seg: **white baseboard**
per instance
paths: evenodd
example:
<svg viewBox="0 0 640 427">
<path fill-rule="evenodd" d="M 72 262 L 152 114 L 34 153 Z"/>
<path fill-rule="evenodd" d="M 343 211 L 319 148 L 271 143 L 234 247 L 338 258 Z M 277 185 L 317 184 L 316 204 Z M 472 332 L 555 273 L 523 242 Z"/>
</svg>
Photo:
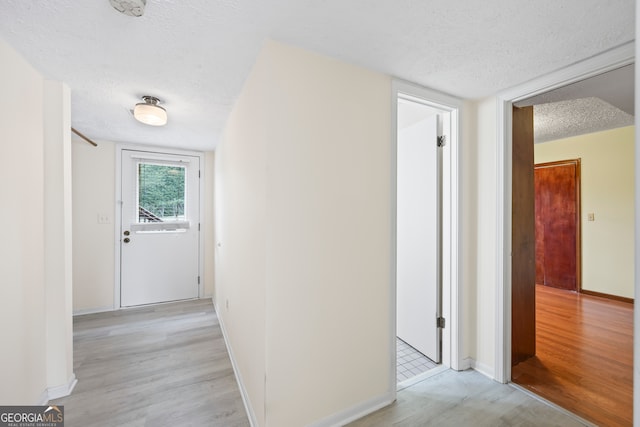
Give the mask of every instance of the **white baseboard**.
<svg viewBox="0 0 640 427">
<path fill-rule="evenodd" d="M 47 404 L 49 400 L 48 393 L 48 389 L 45 389 L 36 400 L 36 405 L 41 406 L 45 405 Z"/>
<path fill-rule="evenodd" d="M 89 314 L 93 314 L 107 312 L 122 310 L 139 308 L 144 306 L 155 305 L 169 304 L 180 301 L 167 301 L 158 303 L 139 305 L 141 306 L 121 307 L 115 308 L 112 306 L 99 307 L 95 308 L 75 310 L 73 312 L 73 316 L 77 316 Z M 203 299 L 205 300 L 210 299 L 212 300 L 212 296 L 206 296 L 195 298 L 190 299 L 192 300 Z"/>
<path fill-rule="evenodd" d="M 73 312 L 73 316 L 77 316 L 81 315 L 90 314 L 100 313 L 104 312 L 115 311 L 114 307 L 113 306 L 110 306 L 106 307 L 101 307 L 88 309 L 74 310 Z"/>
<path fill-rule="evenodd" d="M 463 371 L 468 369 L 472 369 L 474 361 L 474 359 L 473 359 L 469 357 L 462 359 L 459 363 L 459 367 L 458 371 Z"/>
<path fill-rule="evenodd" d="M 212 300 L 223 336 L 232 366 L 240 391 L 243 402 L 251 427 L 257 427 L 258 423 L 254 412 L 249 400 L 247 391 L 242 380 L 242 377 L 236 363 L 232 348 L 231 348 L 223 320 L 219 313 L 220 313 L 219 308 L 213 299 Z"/>
<path fill-rule="evenodd" d="M 438 366 L 427 371 L 414 377 L 408 379 L 397 384 L 397 390 L 398 392 L 406 388 L 416 384 L 434 376 L 451 369 L 443 365 L 438 365 Z"/>
<path fill-rule="evenodd" d="M 349 423 L 365 416 L 391 404 L 395 399 L 395 393 L 389 392 L 353 406 L 323 419 L 310 424 L 309 427 L 336 427 L 343 426 Z"/>
<path fill-rule="evenodd" d="M 38 405 L 45 405 L 51 400 L 61 398 L 70 395 L 78 382 L 75 374 L 72 374 L 67 383 L 61 385 L 50 387 L 43 391 L 38 400 Z"/>
<path fill-rule="evenodd" d="M 466 365 L 468 364 L 469 368 L 473 369 L 493 380 L 495 380 L 495 373 L 493 367 L 478 361 L 472 358 L 467 358 L 462 362 Z"/>
</svg>

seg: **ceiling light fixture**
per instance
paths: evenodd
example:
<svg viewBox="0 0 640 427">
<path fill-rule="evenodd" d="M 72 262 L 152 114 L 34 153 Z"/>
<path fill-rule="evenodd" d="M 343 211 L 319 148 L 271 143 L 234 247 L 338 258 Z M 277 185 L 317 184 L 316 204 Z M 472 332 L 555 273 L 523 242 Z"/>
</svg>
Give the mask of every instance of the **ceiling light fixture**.
<svg viewBox="0 0 640 427">
<path fill-rule="evenodd" d="M 167 114 L 165 109 L 157 104 L 161 101 L 157 98 L 152 96 L 143 96 L 142 98 L 144 102 L 136 104 L 133 111 L 134 117 L 139 121 L 145 124 L 155 126 L 164 126 L 167 122 Z"/>
<path fill-rule="evenodd" d="M 145 6 L 146 4 L 146 0 L 109 0 L 111 5 L 118 11 L 128 16 L 139 17 L 143 15 Z"/>
</svg>

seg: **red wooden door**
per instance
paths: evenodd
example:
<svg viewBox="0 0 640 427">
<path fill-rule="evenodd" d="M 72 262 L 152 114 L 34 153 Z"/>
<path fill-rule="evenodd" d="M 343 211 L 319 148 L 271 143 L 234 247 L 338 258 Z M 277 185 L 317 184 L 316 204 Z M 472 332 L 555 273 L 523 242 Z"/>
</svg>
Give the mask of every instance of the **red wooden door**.
<svg viewBox="0 0 640 427">
<path fill-rule="evenodd" d="M 580 233 L 579 222 L 580 215 L 579 208 L 579 185 L 580 159 L 557 162 L 539 164 L 535 166 L 535 215 L 536 249 L 536 283 L 558 288 L 577 291 L 580 289 L 579 258 Z"/>
</svg>

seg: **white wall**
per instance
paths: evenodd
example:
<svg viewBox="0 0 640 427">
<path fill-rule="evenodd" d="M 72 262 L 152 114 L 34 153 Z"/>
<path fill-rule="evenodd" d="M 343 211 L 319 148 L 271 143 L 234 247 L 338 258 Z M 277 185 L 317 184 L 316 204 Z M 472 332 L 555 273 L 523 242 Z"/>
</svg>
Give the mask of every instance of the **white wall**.
<svg viewBox="0 0 640 427">
<path fill-rule="evenodd" d="M 217 312 L 226 335 L 227 343 L 253 424 L 265 426 L 266 329 L 265 300 L 266 274 L 265 246 L 266 226 L 266 160 L 265 112 L 269 108 L 264 92 L 267 73 L 264 52 L 258 59 L 228 120 L 222 141 L 216 150 L 215 161 L 215 234 L 216 243 L 215 266 L 215 298 Z"/>
<path fill-rule="evenodd" d="M 267 369 L 267 423 L 273 426 L 295 426 L 306 425 L 391 392 L 396 383 L 389 384 L 390 249 L 391 223 L 390 194 L 391 98 L 389 77 L 305 51 L 277 44 L 270 44 L 265 47 L 271 67 L 268 98 L 270 102 L 267 172 L 267 289 L 266 297 Z"/>
<path fill-rule="evenodd" d="M 3 160 L 3 166 L 0 170 L 0 197 L 3 207 L 0 211 L 0 219 L 4 225 L 0 248 L 0 259 L 2 275 L 0 290 L 0 335 L 4 344 L 0 356 L 0 403 L 5 404 L 37 404 L 46 385 L 44 257 L 44 217 L 43 98 L 43 78 L 10 47 L 0 40 L 0 94 L 0 136 L 0 156 Z"/>
<path fill-rule="evenodd" d="M 43 78 L 9 46 L 0 39 L 0 119 L 0 158 L 4 159 L 0 174 L 0 196 L 3 208 L 0 212 L 0 220 L 4 225 L 0 248 L 0 338 L 4 344 L 0 355 L 0 402 L 5 405 L 28 405 L 46 402 L 50 389 L 65 388 L 65 384 L 55 382 L 62 378 L 68 380 L 71 343 L 68 329 L 71 313 L 67 311 L 69 299 L 67 294 L 69 261 L 66 257 L 69 241 L 67 201 L 69 165 L 63 160 L 67 155 L 68 130 L 64 130 L 68 122 L 68 92 L 59 84 L 52 83 L 46 91 Z M 54 235 L 62 239 L 56 249 L 44 244 Z M 60 234 L 44 234 L 52 224 L 63 227 Z M 47 151 L 55 155 L 45 163 L 45 142 Z M 48 335 L 64 340 L 60 344 L 48 340 Z M 51 202 L 58 190 L 59 203 Z M 45 180 L 56 180 L 45 186 Z M 63 253 L 52 257 L 56 250 Z M 54 291 L 62 294 L 53 296 Z M 48 280 L 46 274 L 53 274 Z"/>
<path fill-rule="evenodd" d="M 115 148 L 113 143 L 105 141 L 96 141 L 99 146 L 95 147 L 78 137 L 73 137 L 72 145 L 73 219 L 73 309 L 75 313 L 109 310 L 113 309 L 114 299 L 115 261 L 114 251 L 115 197 Z M 99 224 L 98 215 L 104 216 L 109 222 Z"/>
<path fill-rule="evenodd" d="M 214 213 L 214 180 L 215 174 L 214 170 L 215 160 L 215 152 L 205 152 L 204 161 L 204 176 L 203 180 L 204 192 L 204 200 L 203 200 L 205 216 L 202 220 L 202 229 L 201 238 L 204 239 L 204 277 L 203 282 L 204 284 L 202 296 L 212 298 L 214 295 L 215 273 L 215 258 Z"/>
<path fill-rule="evenodd" d="M 494 376 L 496 308 L 496 278 L 495 274 L 496 256 L 496 211 L 497 195 L 495 189 L 497 185 L 496 162 L 496 133 L 497 111 L 495 97 L 481 100 L 464 102 L 462 164 L 462 230 L 463 271 L 462 276 L 464 293 L 463 298 L 465 317 L 465 353 L 469 355 L 475 368 L 490 376 Z"/>
<path fill-rule="evenodd" d="M 535 145 L 535 163 L 581 158 L 582 289 L 629 298 L 634 298 L 633 266 L 634 252 L 633 242 L 634 218 L 634 126 L 621 128 L 563 139 Z M 588 213 L 595 213 L 595 222 L 587 221 Z"/>
<path fill-rule="evenodd" d="M 356 406 L 389 396 L 394 385 L 389 382 L 390 346 L 389 336 L 390 294 L 390 126 L 391 94 L 389 77 L 294 48 L 268 42 L 262 52 L 230 118 L 223 141 L 216 154 L 216 235 L 221 244 L 216 259 L 216 300 L 243 383 L 259 425 L 290 426 L 306 425 L 333 417 L 337 419 Z"/>
<path fill-rule="evenodd" d="M 44 207 L 45 279 L 46 301 L 47 377 L 50 399 L 68 395 L 75 384 L 75 376 L 73 372 L 72 286 L 72 200 L 71 137 L 70 133 L 71 119 L 70 91 L 67 86 L 59 82 L 46 80 L 44 87 L 44 187 L 45 196 Z M 50 388 L 55 386 L 59 387 L 55 391 Z"/>
</svg>

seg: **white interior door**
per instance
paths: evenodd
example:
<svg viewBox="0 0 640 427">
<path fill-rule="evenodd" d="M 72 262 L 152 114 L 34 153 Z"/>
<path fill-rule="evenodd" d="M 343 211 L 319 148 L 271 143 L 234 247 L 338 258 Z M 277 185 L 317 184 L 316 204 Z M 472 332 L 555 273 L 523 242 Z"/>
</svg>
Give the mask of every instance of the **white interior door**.
<svg viewBox="0 0 640 427">
<path fill-rule="evenodd" d="M 121 166 L 122 180 L 121 231 L 120 241 L 121 249 L 121 303 L 123 307 L 195 298 L 199 296 L 199 157 L 128 150 L 122 150 Z"/>
<path fill-rule="evenodd" d="M 438 126 L 438 114 L 428 113 L 417 116 L 406 125 L 398 128 L 397 159 L 397 336 L 434 361 L 439 363 L 441 358 L 440 343 L 440 331 L 436 323 L 440 310 L 440 196 L 439 150 L 437 146 Z M 400 116 L 397 123 L 407 123 Z M 405 110 L 399 106 L 399 116 Z"/>
</svg>

